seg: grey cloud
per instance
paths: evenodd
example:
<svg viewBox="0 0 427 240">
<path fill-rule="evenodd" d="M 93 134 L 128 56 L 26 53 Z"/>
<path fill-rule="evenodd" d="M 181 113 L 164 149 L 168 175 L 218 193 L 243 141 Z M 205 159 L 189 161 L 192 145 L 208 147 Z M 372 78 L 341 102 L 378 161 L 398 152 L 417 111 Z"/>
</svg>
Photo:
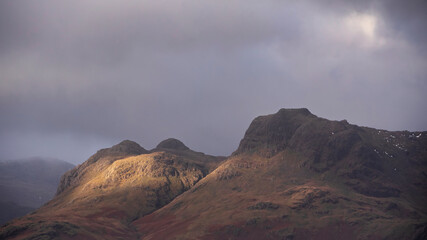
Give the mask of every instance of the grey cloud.
<svg viewBox="0 0 427 240">
<path fill-rule="evenodd" d="M 375 13 L 382 17 L 386 25 L 386 28 L 382 29 L 383 33 L 395 38 L 402 37 L 411 42 L 411 45 L 419 51 L 425 56 L 427 53 L 427 31 L 425 31 L 425 27 L 427 24 L 427 2 L 423 0 L 411 0 L 407 1 L 395 0 L 373 0 L 351 1 L 330 0 L 312 1 L 309 0 L 305 2 L 317 3 L 323 10 L 333 14 L 341 14 L 351 12 L 366 12 Z"/>
<path fill-rule="evenodd" d="M 50 156 L 76 162 L 85 160 L 84 155 L 98 147 L 104 147 L 124 139 L 137 140 L 144 148 L 151 148 L 167 137 L 181 138 L 190 148 L 212 154 L 228 155 L 236 148 L 251 120 L 258 115 L 276 112 L 280 107 L 306 107 L 319 116 L 340 120 L 345 118 L 352 123 L 394 130 L 402 129 L 417 130 L 426 129 L 427 115 L 420 110 L 427 102 L 424 92 L 427 90 L 427 56 L 418 50 L 423 48 L 422 33 L 417 36 L 410 34 L 425 22 L 422 11 L 400 8 L 386 1 L 306 1 L 205 1 L 128 1 L 124 4 L 113 1 L 74 1 L 65 3 L 56 1 L 2 2 L 0 30 L 0 112 L 0 158 L 20 157 L 16 152 L 28 155 L 50 155 L 46 145 L 58 150 L 52 151 Z M 358 30 L 345 25 L 346 18 L 354 13 L 372 15 L 379 19 L 373 36 L 363 36 L 364 29 Z"/>
<path fill-rule="evenodd" d="M 401 1 L 395 0 L 390 1 L 384 1 L 384 8 L 383 13 L 384 15 L 390 23 L 390 25 L 395 31 L 401 32 L 417 46 L 420 48 L 425 56 L 427 53 L 427 32 L 425 29 L 427 25 L 427 2 L 422 0 Z"/>
</svg>

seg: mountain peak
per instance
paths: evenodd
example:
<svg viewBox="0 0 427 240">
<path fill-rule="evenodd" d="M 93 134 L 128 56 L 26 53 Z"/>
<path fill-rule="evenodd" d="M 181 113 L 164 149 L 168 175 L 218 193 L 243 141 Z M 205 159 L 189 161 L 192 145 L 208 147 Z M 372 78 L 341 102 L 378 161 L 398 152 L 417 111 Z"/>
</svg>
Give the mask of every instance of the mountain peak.
<svg viewBox="0 0 427 240">
<path fill-rule="evenodd" d="M 64 239 L 86 239 L 91 238 L 114 239 L 183 239 L 398 239 L 427 239 L 426 175 L 427 169 L 427 132 L 389 131 L 357 126 L 344 121 L 333 121 L 315 116 L 306 109 L 281 109 L 274 114 L 257 117 L 252 122 L 234 155 L 226 159 L 207 155 L 189 150 L 181 141 L 172 138 L 164 140 L 152 151 L 142 154 L 145 150 L 136 143 L 126 140 L 110 148 L 100 150 L 87 161 L 63 175 L 57 194 L 54 199 L 35 212 L 12 222 L 0 228 L 0 239 L 41 238 L 47 236 Z"/>
<path fill-rule="evenodd" d="M 117 160 L 125 157 L 150 153 L 142 147 L 138 143 L 129 140 L 125 140 L 109 148 L 105 148 L 98 151 L 82 164 L 64 174 L 61 178 L 61 180 L 57 190 L 57 195 L 64 191 L 66 189 L 72 186 L 78 185 L 80 181 L 80 178 L 84 175 L 88 168 L 90 168 L 100 160 L 105 158 L 107 162 L 111 163 Z"/>
<path fill-rule="evenodd" d="M 241 141 L 239 146 L 234 155 L 245 152 L 252 152 L 261 149 L 269 149 L 269 155 L 273 155 L 277 152 L 283 150 L 297 129 L 306 122 L 316 118 L 318 118 L 305 108 L 295 109 L 286 109 L 282 108 L 277 113 L 264 116 L 260 116 L 254 119 L 246 132 L 244 137 Z"/>
<path fill-rule="evenodd" d="M 124 140 L 121 142 L 111 147 L 110 150 L 114 152 L 122 152 L 132 154 L 140 154 L 147 153 L 147 150 L 146 150 L 137 143 L 133 141 L 129 140 Z"/>
<path fill-rule="evenodd" d="M 145 154 L 149 152 L 137 143 L 133 141 L 127 140 L 123 140 L 123 141 L 109 148 L 102 149 L 100 150 L 95 154 L 90 157 L 87 161 L 88 165 L 95 162 L 99 160 L 98 159 L 108 156 L 121 156 L 136 155 Z"/>
<path fill-rule="evenodd" d="M 306 116 L 310 115 L 314 115 L 306 108 L 291 108 L 293 109 L 282 108 L 275 114 L 295 114 L 293 115 L 300 114 Z"/>
<path fill-rule="evenodd" d="M 164 140 L 158 144 L 156 148 L 170 149 L 177 150 L 189 150 L 189 148 L 183 143 L 179 140 L 174 138 L 169 138 L 165 140 Z"/>
</svg>

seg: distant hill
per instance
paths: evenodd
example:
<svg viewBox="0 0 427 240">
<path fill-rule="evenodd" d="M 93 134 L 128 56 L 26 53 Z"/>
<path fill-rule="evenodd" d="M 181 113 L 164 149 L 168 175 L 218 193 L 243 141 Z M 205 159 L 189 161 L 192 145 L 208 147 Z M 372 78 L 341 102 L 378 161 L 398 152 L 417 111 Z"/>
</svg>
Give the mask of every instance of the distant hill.
<svg viewBox="0 0 427 240">
<path fill-rule="evenodd" d="M 82 164 L 67 172 L 62 176 L 58 187 L 56 197 L 47 204 L 34 212 L 29 218 L 40 223 L 36 224 L 14 227 L 20 220 L 15 221 L 3 228 L 4 232 L 0 232 L 0 238 L 12 237 L 20 232 L 23 227 L 33 232 L 32 237 L 37 239 L 47 236 L 54 238 L 72 237 L 81 238 L 95 238 L 106 234 L 112 238 L 127 238 L 132 236 L 136 233 L 128 228 L 128 224 L 162 207 L 187 190 L 216 168 L 225 158 L 211 156 L 191 150 L 178 140 L 174 139 L 168 139 L 151 151 L 146 150 L 133 141 L 126 140 L 109 148 L 101 149 Z"/>
<path fill-rule="evenodd" d="M 0 201 L 0 225 L 5 223 L 15 218 L 22 216 L 35 210 L 35 208 L 21 206 L 16 204 L 17 203 L 10 202 L 6 202 Z"/>
<path fill-rule="evenodd" d="M 110 148 L 100 150 L 85 162 L 62 176 L 55 198 L 31 214 L 15 220 L 0 229 L 0 238 L 9 239 L 237 239 L 413 239 L 427 239 L 427 138 L 427 132 L 389 131 L 357 126 L 344 121 L 332 121 L 315 116 L 306 109 L 282 109 L 276 113 L 255 118 L 249 127 L 237 150 L 229 158 L 216 157 L 193 151 L 177 139 L 168 139 L 160 143 L 155 149 L 148 151 L 131 141 L 124 141 Z"/>
<path fill-rule="evenodd" d="M 75 166 L 67 162 L 52 159 L 34 158 L 30 158 L 3 162 L 0 162 L 0 218 L 0 223 L 4 223 L 9 220 L 15 217 L 21 216 L 39 207 L 51 199 L 55 194 L 61 175 Z"/>
</svg>

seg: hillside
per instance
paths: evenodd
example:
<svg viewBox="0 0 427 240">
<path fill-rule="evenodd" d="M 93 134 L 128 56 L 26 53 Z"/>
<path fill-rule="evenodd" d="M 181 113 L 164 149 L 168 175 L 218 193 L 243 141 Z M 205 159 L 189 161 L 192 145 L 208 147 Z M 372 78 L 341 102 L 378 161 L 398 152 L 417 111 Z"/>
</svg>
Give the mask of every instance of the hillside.
<svg viewBox="0 0 427 240">
<path fill-rule="evenodd" d="M 237 150 L 227 159 L 205 155 L 191 150 L 175 138 L 166 140 L 149 152 L 132 141 L 125 141 L 108 149 L 101 150 L 81 165 L 68 172 L 63 176 L 55 199 L 33 213 L 0 228 L 0 238 L 13 239 L 33 238 L 56 239 L 295 239 L 427 239 L 427 132 L 389 131 L 357 126 L 344 121 L 332 121 L 317 117 L 305 109 L 282 109 L 275 114 L 257 117 L 250 125 Z"/>
<path fill-rule="evenodd" d="M 30 158 L 4 162 L 0 162 L 0 193 L 1 197 L 0 202 L 0 225 L 16 217 L 21 216 L 39 207 L 54 197 L 61 175 L 75 166 L 67 162 L 52 159 L 34 158 Z"/>
<path fill-rule="evenodd" d="M 63 175 L 55 198 L 47 204 L 30 215 L 3 227 L 0 237 L 7 238 L 22 237 L 43 238 L 63 238 L 72 237 L 83 239 L 106 238 L 100 236 L 107 236 L 112 239 L 123 238 L 136 238 L 139 234 L 129 227 L 129 223 L 160 208 L 191 187 L 216 167 L 224 159 L 220 157 L 215 157 L 192 151 L 180 142 L 179 146 L 159 144 L 159 146 L 151 151 L 146 150 L 134 142 L 126 140 L 110 148 L 100 150 L 85 162 Z"/>
<path fill-rule="evenodd" d="M 0 201 L 0 224 L 3 224 L 15 218 L 23 216 L 35 210 L 36 208 L 27 207 L 19 205 L 13 202 L 7 201 L 9 202 Z"/>
<path fill-rule="evenodd" d="M 343 121 L 331 121 L 316 117 L 305 109 L 282 110 L 275 114 L 258 117 L 251 124 L 235 153 L 213 172 L 194 186 L 192 190 L 183 194 L 166 206 L 150 215 L 137 220 L 133 224 L 145 239 L 353 239 L 426 239 L 427 207 L 426 181 L 427 163 L 427 132 L 392 132 L 356 126 Z"/>
</svg>

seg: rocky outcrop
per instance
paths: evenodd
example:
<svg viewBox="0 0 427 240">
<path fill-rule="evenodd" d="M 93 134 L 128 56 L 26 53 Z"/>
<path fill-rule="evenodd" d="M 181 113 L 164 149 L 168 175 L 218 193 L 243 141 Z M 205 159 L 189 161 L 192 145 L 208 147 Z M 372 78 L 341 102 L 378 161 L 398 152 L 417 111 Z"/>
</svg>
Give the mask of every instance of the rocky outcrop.
<svg viewBox="0 0 427 240">
<path fill-rule="evenodd" d="M 306 109 L 282 109 L 274 114 L 255 118 L 246 132 L 237 150 L 220 166 L 197 184 L 193 189 L 181 195 L 178 202 L 172 203 L 146 217 L 137 220 L 134 224 L 140 232 L 144 232 L 146 238 L 186 238 L 190 236 L 195 239 L 395 239 L 420 239 L 423 235 L 427 209 L 425 205 L 427 194 L 425 186 L 427 166 L 427 132 L 392 132 L 353 125 L 344 120 L 340 121 L 332 121 L 315 116 Z M 168 231 L 163 227 L 168 224 Z"/>
<path fill-rule="evenodd" d="M 170 138 L 165 140 L 164 140 L 157 145 L 156 149 L 164 149 L 181 150 L 189 150 L 189 148 L 180 141 L 178 139 Z"/>
<path fill-rule="evenodd" d="M 94 163 L 100 159 L 106 157 L 119 157 L 137 155 L 148 153 L 148 151 L 146 150 L 137 143 L 129 140 L 125 140 L 109 148 L 99 150 L 97 153 L 92 156 L 87 160 L 87 164 L 91 164 Z"/>
<path fill-rule="evenodd" d="M 110 239 L 136 239 L 138 235 L 128 226 L 131 222 L 148 214 L 164 206 L 181 194 L 191 188 L 219 165 L 224 158 L 207 155 L 189 150 L 186 146 L 176 139 L 169 139 L 161 143 L 155 150 L 147 151 L 136 143 L 128 140 L 122 142 L 109 148 L 100 150 L 81 165 L 63 175 L 56 197 L 29 217 L 24 217 L 13 224 L 1 229 L 0 236 L 6 239 L 21 234 L 35 238 L 46 236 L 59 239 L 66 238 L 86 239 L 90 236 L 102 236 L 103 240 L 107 231 Z M 74 226 L 71 228 L 64 228 L 68 226 Z"/>
<path fill-rule="evenodd" d="M 302 108 L 304 109 L 281 109 L 275 114 L 257 117 L 253 120 L 245 134 L 244 138 L 242 139 L 238 148 L 233 154 L 234 155 L 245 153 L 251 153 L 256 152 L 265 156 L 272 156 L 286 148 L 298 128 L 306 122 L 317 117 L 310 113 L 308 109 Z"/>
<path fill-rule="evenodd" d="M 82 165 L 65 175 L 56 198 L 34 214 L 3 228 L 0 232 L 32 237 L 45 233 L 52 236 L 67 238 L 71 236 L 60 232 L 62 224 L 69 223 L 67 228 L 74 238 L 91 239 L 324 239 L 423 239 L 427 214 L 427 189 L 425 183 L 427 179 L 427 132 L 392 132 L 353 125 L 345 121 L 330 121 L 313 115 L 306 109 L 282 109 L 275 114 L 257 117 L 251 124 L 233 155 L 225 160 L 193 151 L 177 139 L 167 139 L 148 152 L 135 143 L 126 141 L 107 149 L 101 150 Z M 39 228 L 42 226 L 54 226 L 55 231 Z"/>
<path fill-rule="evenodd" d="M 345 121 L 331 121 L 317 117 L 304 108 L 302 109 L 281 109 L 275 114 L 255 118 L 249 127 L 237 150 L 232 154 L 235 155 L 246 153 L 254 153 L 266 157 L 271 157 L 283 151 L 287 148 L 301 153 L 308 157 L 313 159 L 313 163 L 328 161 L 324 166 L 319 165 L 319 170 L 347 156 L 354 146 L 362 140 L 360 136 L 360 128 Z"/>
<path fill-rule="evenodd" d="M 109 148 L 102 149 L 98 151 L 82 164 L 71 170 L 65 173 L 61 178 L 60 182 L 58 186 L 56 196 L 69 188 L 75 186 L 79 184 L 80 180 L 87 171 L 89 167 L 94 167 L 94 164 L 98 162 L 101 159 L 108 161 L 108 165 L 116 160 L 129 156 L 144 154 L 148 153 L 148 151 L 141 147 L 138 143 L 129 140 L 125 140 Z"/>
<path fill-rule="evenodd" d="M 258 203 L 252 206 L 248 207 L 248 209 L 253 210 L 274 210 L 279 208 L 279 206 L 280 205 L 269 202 L 258 202 Z"/>
</svg>

